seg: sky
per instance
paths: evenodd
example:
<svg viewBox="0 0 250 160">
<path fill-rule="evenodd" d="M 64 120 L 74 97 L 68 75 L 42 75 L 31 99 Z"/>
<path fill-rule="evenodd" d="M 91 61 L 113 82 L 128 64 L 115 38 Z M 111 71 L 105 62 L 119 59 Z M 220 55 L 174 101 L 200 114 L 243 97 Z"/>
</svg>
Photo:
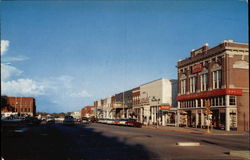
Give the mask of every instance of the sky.
<svg viewBox="0 0 250 160">
<path fill-rule="evenodd" d="M 119 1 L 109 0 L 100 1 L 96 0 L 90 1 L 85 0 L 59 1 L 39 0 L 41 1 L 4 1 L 0 2 L 1 11 L 1 94 L 9 96 L 15 96 L 36 97 L 37 112 L 63 112 L 78 111 L 86 105 L 93 105 L 94 101 L 137 87 L 142 84 L 161 78 L 177 79 L 177 61 L 189 57 L 191 49 L 196 49 L 208 43 L 209 47 L 213 47 L 225 40 L 232 40 L 243 43 L 248 43 L 248 0 L 159 0 L 155 1 L 147 0 L 123 0 Z"/>
</svg>

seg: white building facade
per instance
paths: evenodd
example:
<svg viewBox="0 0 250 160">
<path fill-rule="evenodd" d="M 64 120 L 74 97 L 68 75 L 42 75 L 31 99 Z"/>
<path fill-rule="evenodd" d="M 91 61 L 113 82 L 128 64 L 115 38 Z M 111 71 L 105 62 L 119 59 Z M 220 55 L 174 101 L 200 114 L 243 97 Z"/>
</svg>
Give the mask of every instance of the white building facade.
<svg viewBox="0 0 250 160">
<path fill-rule="evenodd" d="M 177 104 L 176 100 L 177 90 L 177 80 L 163 79 L 163 78 L 145 84 L 140 86 L 140 100 L 141 104 L 140 115 L 140 121 L 146 125 L 160 125 L 164 126 L 169 125 L 175 125 L 176 119 L 176 114 Z"/>
</svg>

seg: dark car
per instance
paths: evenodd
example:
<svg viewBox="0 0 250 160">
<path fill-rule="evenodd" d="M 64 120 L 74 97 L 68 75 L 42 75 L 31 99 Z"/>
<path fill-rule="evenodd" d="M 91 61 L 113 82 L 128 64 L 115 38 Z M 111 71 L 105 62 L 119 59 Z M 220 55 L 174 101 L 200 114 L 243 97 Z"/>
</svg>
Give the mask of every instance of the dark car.
<svg viewBox="0 0 250 160">
<path fill-rule="evenodd" d="M 88 118 L 84 117 L 83 116 L 80 120 L 81 124 L 89 124 L 90 120 Z"/>
<path fill-rule="evenodd" d="M 1 119 L 1 134 L 8 136 L 13 136 L 21 134 L 26 132 L 27 130 L 25 123 L 24 125 L 24 120 L 22 119 Z"/>
<path fill-rule="evenodd" d="M 75 121 L 73 117 L 71 116 L 65 116 L 64 120 L 63 121 L 63 125 L 74 125 L 75 123 Z"/>
<path fill-rule="evenodd" d="M 127 119 L 125 123 L 126 123 L 127 126 L 129 126 L 141 128 L 142 127 L 142 123 L 136 121 L 136 119 Z"/>
<path fill-rule="evenodd" d="M 28 125 L 39 125 L 41 123 L 41 119 L 40 121 L 37 117 L 27 117 L 24 119 L 24 123 Z"/>
</svg>

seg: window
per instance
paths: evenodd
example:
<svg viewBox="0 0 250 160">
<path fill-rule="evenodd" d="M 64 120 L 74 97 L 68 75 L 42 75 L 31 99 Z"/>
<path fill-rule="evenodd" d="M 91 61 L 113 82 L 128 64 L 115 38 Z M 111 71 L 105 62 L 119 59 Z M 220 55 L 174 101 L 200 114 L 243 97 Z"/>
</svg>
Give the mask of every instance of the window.
<svg viewBox="0 0 250 160">
<path fill-rule="evenodd" d="M 198 99 L 198 107 L 201 107 L 201 99 Z"/>
<path fill-rule="evenodd" d="M 190 80 L 190 93 L 194 93 L 196 90 L 196 77 L 191 77 Z"/>
<path fill-rule="evenodd" d="M 213 89 L 216 89 L 221 88 L 222 81 L 221 78 L 222 80 L 221 70 L 217 70 L 219 71 L 214 71 L 213 74 Z"/>
<path fill-rule="evenodd" d="M 229 105 L 236 105 L 236 97 L 234 95 L 230 95 L 229 100 Z"/>
<path fill-rule="evenodd" d="M 222 106 L 223 104 L 223 97 L 219 97 L 219 104 L 217 105 Z"/>
<path fill-rule="evenodd" d="M 186 79 L 182 80 L 181 81 L 181 94 L 185 94 L 186 92 Z"/>
<path fill-rule="evenodd" d="M 206 91 L 208 88 L 208 74 L 206 73 L 207 74 L 203 74 L 200 76 L 201 84 L 201 91 Z"/>
</svg>

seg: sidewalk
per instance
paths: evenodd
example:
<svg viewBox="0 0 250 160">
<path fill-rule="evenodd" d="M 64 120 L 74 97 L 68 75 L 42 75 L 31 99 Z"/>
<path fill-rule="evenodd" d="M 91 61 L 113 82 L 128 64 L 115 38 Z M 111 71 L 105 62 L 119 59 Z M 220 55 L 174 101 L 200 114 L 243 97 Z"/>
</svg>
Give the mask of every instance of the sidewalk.
<svg viewBox="0 0 250 160">
<path fill-rule="evenodd" d="M 182 127 L 166 126 L 158 126 L 158 128 L 156 128 L 156 126 L 151 125 L 147 126 L 143 125 L 142 128 L 151 129 L 159 130 L 164 131 L 176 132 L 185 133 L 201 134 L 218 135 L 249 135 L 249 132 L 239 131 L 229 131 L 214 129 L 210 129 L 210 133 L 207 133 L 207 129 L 198 128 L 186 127 Z"/>
</svg>

